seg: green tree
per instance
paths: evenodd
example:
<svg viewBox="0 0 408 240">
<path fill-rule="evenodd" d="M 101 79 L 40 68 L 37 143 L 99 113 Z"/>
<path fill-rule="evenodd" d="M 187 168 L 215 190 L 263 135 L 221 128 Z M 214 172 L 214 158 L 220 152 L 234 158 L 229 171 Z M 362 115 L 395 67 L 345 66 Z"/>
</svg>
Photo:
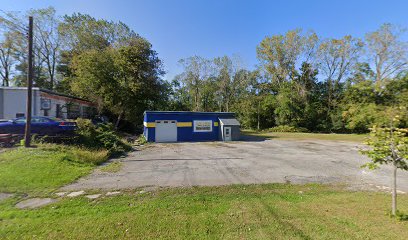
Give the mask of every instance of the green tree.
<svg viewBox="0 0 408 240">
<path fill-rule="evenodd" d="M 118 127 L 121 120 L 125 119 L 130 121 L 139 122 L 142 118 L 143 111 L 147 109 L 156 110 L 163 98 L 162 93 L 167 92 L 167 87 L 160 78 L 163 73 L 161 61 L 157 56 L 157 53 L 151 48 L 151 44 L 145 39 L 139 37 L 131 40 L 127 46 L 122 46 L 117 49 L 112 47 L 107 48 L 103 50 L 89 50 L 75 56 L 72 65 L 72 69 L 74 76 L 70 81 L 72 90 L 75 94 L 98 103 L 100 111 L 107 110 L 117 116 L 117 120 L 115 126 Z"/>
<path fill-rule="evenodd" d="M 341 112 L 338 107 L 338 105 L 342 98 L 343 86 L 342 82 L 347 76 L 357 63 L 363 46 L 363 42 L 350 36 L 346 36 L 340 39 L 328 39 L 321 42 L 318 49 L 319 67 L 325 78 L 326 92 L 327 113 L 326 118 L 327 126 L 329 130 L 338 130 L 342 128 L 341 117 Z"/>
<path fill-rule="evenodd" d="M 397 169 L 408 171 L 408 129 L 401 129 L 395 127 L 394 123 L 399 120 L 394 108 L 391 118 L 391 122 L 389 127 L 378 127 L 374 126 L 371 130 L 371 138 L 365 143 L 371 148 L 367 150 L 361 150 L 362 154 L 367 155 L 372 161 L 363 166 L 371 169 L 375 169 L 379 167 L 379 165 L 388 164 L 392 165 L 393 169 L 392 196 L 392 215 L 396 216 L 397 210 Z M 405 111 L 407 110 L 399 109 Z"/>
<path fill-rule="evenodd" d="M 13 44 L 12 37 L 10 33 L 6 33 L 3 40 L 0 43 L 0 75 L 2 79 L 2 86 L 9 86 L 10 84 L 13 62 L 14 64 L 14 59 L 12 54 L 13 50 Z"/>
<path fill-rule="evenodd" d="M 302 61 L 309 61 L 315 54 L 316 46 L 318 39 L 317 35 L 312 32 L 307 35 L 302 35 L 301 29 L 294 29 L 296 30 L 289 31 L 284 35 L 274 35 L 263 39 L 257 47 L 257 56 L 260 61 L 262 68 L 268 73 L 271 78 L 271 81 L 279 86 L 285 82 L 294 78 L 296 74 L 296 66 L 299 60 L 303 57 Z"/>
<path fill-rule="evenodd" d="M 193 56 L 185 59 L 182 59 L 178 62 L 184 67 L 184 71 L 180 74 L 175 77 L 176 80 L 181 83 L 183 87 L 189 95 L 188 100 L 191 102 L 187 105 L 190 105 L 192 111 L 202 111 L 202 88 L 204 84 L 212 75 L 212 70 L 211 61 L 201 57 L 197 56 Z"/>
<path fill-rule="evenodd" d="M 115 22 L 102 19 L 97 19 L 87 14 L 73 13 L 75 14 L 63 16 L 61 21 L 58 26 L 58 33 L 61 41 L 60 54 L 57 70 L 64 78 L 63 80 L 57 88 L 60 92 L 69 92 L 70 90 L 69 86 L 72 74 L 73 76 L 71 63 L 76 56 L 82 53 L 90 50 L 103 51 L 107 48 L 111 47 L 116 48 L 128 45 L 130 40 L 140 36 L 132 30 L 125 24 L 121 22 Z"/>
</svg>

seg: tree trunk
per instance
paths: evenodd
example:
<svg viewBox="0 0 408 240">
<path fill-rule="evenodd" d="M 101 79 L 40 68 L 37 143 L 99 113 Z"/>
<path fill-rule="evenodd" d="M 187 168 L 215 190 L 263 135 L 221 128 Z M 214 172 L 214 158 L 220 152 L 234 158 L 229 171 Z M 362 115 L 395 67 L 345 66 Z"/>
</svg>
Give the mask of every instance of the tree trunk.
<svg viewBox="0 0 408 240">
<path fill-rule="evenodd" d="M 119 115 L 115 124 L 115 130 L 117 130 L 120 122 L 123 116 L 124 111 L 122 110 Z"/>
<path fill-rule="evenodd" d="M 260 102 L 258 100 L 257 115 L 257 129 L 259 132 L 260 128 L 260 108 L 259 110 L 260 106 Z"/>
<path fill-rule="evenodd" d="M 391 148 L 393 168 L 392 196 L 392 215 L 394 216 L 396 215 L 397 205 L 397 155 L 395 151 L 394 141 L 393 124 L 393 119 L 391 118 L 390 130 L 391 144 Z"/>
<path fill-rule="evenodd" d="M 396 215 L 397 207 L 397 167 L 395 162 L 394 160 L 393 169 L 393 174 L 392 191 L 392 215 L 394 216 Z"/>
</svg>

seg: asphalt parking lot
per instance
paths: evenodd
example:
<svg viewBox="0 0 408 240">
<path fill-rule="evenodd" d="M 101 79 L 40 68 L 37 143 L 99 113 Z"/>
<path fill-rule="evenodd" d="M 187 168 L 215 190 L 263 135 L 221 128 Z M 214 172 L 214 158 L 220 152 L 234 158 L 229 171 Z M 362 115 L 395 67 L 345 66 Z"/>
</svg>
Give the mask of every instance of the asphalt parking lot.
<svg viewBox="0 0 408 240">
<path fill-rule="evenodd" d="M 67 190 L 80 189 L 123 189 L 150 186 L 211 186 L 231 184 L 272 183 L 292 183 L 296 184 L 311 183 L 326 183 L 345 184 L 352 189 L 372 189 L 387 190 L 391 182 L 391 169 L 386 167 L 373 171 L 359 167 L 368 161 L 366 157 L 359 154 L 358 150 L 361 146 L 355 143 L 335 141 L 315 140 L 289 141 L 273 139 L 269 140 L 229 142 L 201 142 L 150 144 L 138 151 L 132 152 L 126 157 L 113 161 L 122 161 L 121 171 L 114 173 L 103 172 L 98 169 L 88 176 L 63 188 Z M 408 192 L 408 173 L 400 171 L 398 179 L 399 191 Z"/>
</svg>

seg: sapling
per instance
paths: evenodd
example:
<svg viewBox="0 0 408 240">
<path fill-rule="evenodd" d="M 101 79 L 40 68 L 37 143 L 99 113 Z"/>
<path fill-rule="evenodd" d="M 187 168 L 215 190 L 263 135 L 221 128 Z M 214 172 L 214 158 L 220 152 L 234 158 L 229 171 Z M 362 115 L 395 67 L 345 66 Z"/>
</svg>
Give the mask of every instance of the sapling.
<svg viewBox="0 0 408 240">
<path fill-rule="evenodd" d="M 363 154 L 368 156 L 372 161 L 362 166 L 371 169 L 375 169 L 384 164 L 389 164 L 393 167 L 392 190 L 392 215 L 395 216 L 397 212 L 397 169 L 408 170 L 408 129 L 400 128 L 396 127 L 400 118 L 396 114 L 392 119 L 389 127 L 382 127 L 374 126 L 371 129 L 370 137 L 365 143 L 371 148 L 359 151 Z"/>
</svg>

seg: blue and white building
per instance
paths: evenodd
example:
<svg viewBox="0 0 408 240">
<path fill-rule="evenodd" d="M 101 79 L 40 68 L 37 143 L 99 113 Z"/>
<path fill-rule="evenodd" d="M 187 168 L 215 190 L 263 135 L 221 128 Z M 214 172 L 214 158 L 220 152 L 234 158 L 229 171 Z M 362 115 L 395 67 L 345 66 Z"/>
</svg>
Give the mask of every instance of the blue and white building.
<svg viewBox="0 0 408 240">
<path fill-rule="evenodd" d="M 145 111 L 144 116 L 144 135 L 148 142 L 166 142 L 189 141 L 230 141 L 239 140 L 240 136 L 240 124 L 235 117 L 235 114 L 230 112 L 194 112 L 160 111 Z"/>
</svg>

